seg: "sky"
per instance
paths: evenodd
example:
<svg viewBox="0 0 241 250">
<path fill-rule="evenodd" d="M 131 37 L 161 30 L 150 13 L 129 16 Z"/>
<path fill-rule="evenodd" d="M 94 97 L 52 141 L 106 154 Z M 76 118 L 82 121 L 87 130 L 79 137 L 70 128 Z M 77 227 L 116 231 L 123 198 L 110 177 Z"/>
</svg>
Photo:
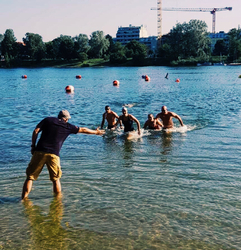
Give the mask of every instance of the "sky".
<svg viewBox="0 0 241 250">
<path fill-rule="evenodd" d="M 27 32 L 38 34 L 42 37 L 44 42 L 51 41 L 61 35 L 67 35 L 73 37 L 80 34 L 86 34 L 89 38 L 91 33 L 98 30 L 103 31 L 105 36 L 108 34 L 115 38 L 119 26 L 126 27 L 130 25 L 137 26 L 143 25 L 147 30 L 149 36 L 157 36 L 157 11 L 150 9 L 157 7 L 157 0 L 0 0 L 0 34 L 4 34 L 7 29 L 12 29 L 18 42 L 22 40 Z M 228 32 L 232 28 L 238 28 L 241 23 L 241 0 L 162 0 L 162 8 L 214 8 L 233 7 L 232 11 L 222 11 L 216 12 L 216 33 L 220 31 Z M 162 33 L 166 34 L 178 23 L 188 22 L 193 19 L 205 21 L 208 26 L 208 32 L 212 32 L 212 15 L 208 12 L 162 11 Z"/>
</svg>

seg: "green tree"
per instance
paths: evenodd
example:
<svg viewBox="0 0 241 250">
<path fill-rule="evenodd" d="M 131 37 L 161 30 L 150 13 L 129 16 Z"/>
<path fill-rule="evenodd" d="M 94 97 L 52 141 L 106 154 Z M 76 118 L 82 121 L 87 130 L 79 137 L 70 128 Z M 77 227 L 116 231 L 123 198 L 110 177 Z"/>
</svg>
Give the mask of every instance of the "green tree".
<svg viewBox="0 0 241 250">
<path fill-rule="evenodd" d="M 170 60 L 187 59 L 191 58 L 196 57 L 202 58 L 204 60 L 208 60 L 210 55 L 210 40 L 208 37 L 207 29 L 207 25 L 205 22 L 198 20 L 190 20 L 189 24 L 185 22 L 182 24 L 178 23 L 170 32 L 166 38 L 163 44 L 168 44 L 170 49 L 168 53 L 170 57 Z M 163 48 L 161 48 L 161 49 L 163 53 Z"/>
<path fill-rule="evenodd" d="M 66 36 L 61 35 L 60 38 L 61 40 L 59 49 L 59 53 L 60 57 L 65 59 L 68 60 L 73 59 L 74 55 L 74 43 L 73 39 L 69 36 L 64 35 Z"/>
<path fill-rule="evenodd" d="M 74 58 L 74 42 L 71 36 L 61 35 L 61 36 L 57 38 L 52 41 L 52 52 L 53 56 L 55 59 L 59 59 L 61 58 L 66 60 L 70 60 L 70 59 Z"/>
<path fill-rule="evenodd" d="M 79 35 L 73 38 L 74 44 L 74 49 L 75 57 L 82 61 L 86 60 L 88 58 L 87 54 L 89 50 L 90 49 L 88 36 L 84 34 L 79 34 Z"/>
<path fill-rule="evenodd" d="M 89 56 L 92 58 L 100 58 L 104 57 L 104 56 L 108 49 L 110 44 L 109 40 L 105 37 L 103 31 L 95 31 L 94 33 L 93 31 L 90 37 L 89 44 L 91 47 L 89 51 Z"/>
<path fill-rule="evenodd" d="M 35 60 L 40 61 L 45 57 L 46 48 L 41 36 L 38 34 L 30 33 L 26 33 L 25 36 L 25 38 L 23 38 L 23 41 L 26 46 L 26 50 L 28 55 L 29 55 L 31 59 Z"/>
<path fill-rule="evenodd" d="M 125 47 L 119 42 L 115 42 L 117 43 L 113 44 L 112 49 L 110 55 L 110 62 L 113 63 L 121 63 L 126 62 L 127 59 L 125 53 Z"/>
<path fill-rule="evenodd" d="M 134 63 L 134 64 L 138 65 L 142 65 L 147 55 L 147 49 L 146 45 L 142 44 L 135 40 L 133 40 L 129 42 L 125 45 L 126 52 L 126 56 L 129 58 L 133 58 L 132 59 Z"/>
<path fill-rule="evenodd" d="M 1 54 L 1 42 L 3 41 L 4 37 L 4 35 L 0 34 L 0 56 Z"/>
<path fill-rule="evenodd" d="M 109 47 L 106 53 L 108 55 L 110 55 L 112 53 L 115 48 L 115 44 L 113 40 L 112 35 L 111 37 L 108 33 L 105 37 L 109 42 Z"/>
<path fill-rule="evenodd" d="M 50 41 L 45 43 L 46 51 L 46 58 L 52 59 L 56 59 L 55 58 L 54 52 L 53 41 Z"/>
<path fill-rule="evenodd" d="M 214 48 L 213 53 L 213 55 L 227 55 L 228 53 L 228 46 L 227 42 L 223 39 L 219 40 L 217 40 L 217 41 Z"/>
<path fill-rule="evenodd" d="M 231 62 L 236 62 L 241 56 L 241 29 L 234 29 L 236 28 L 229 30 L 228 37 L 229 42 L 228 61 Z"/>
<path fill-rule="evenodd" d="M 16 54 L 17 54 L 17 45 L 16 40 L 17 40 L 14 35 L 14 33 L 12 29 L 7 29 L 4 34 L 4 37 L 1 43 L 1 50 L 2 54 L 9 63 L 14 59 Z"/>
</svg>

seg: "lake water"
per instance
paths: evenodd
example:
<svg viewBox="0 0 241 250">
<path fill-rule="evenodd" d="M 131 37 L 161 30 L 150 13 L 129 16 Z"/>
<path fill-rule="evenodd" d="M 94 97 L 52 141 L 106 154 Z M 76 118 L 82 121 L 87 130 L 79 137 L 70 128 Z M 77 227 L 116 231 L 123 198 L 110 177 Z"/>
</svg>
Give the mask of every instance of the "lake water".
<svg viewBox="0 0 241 250">
<path fill-rule="evenodd" d="M 186 249 L 241 249 L 241 121 L 241 89 L 241 66 L 212 66 L 210 67 L 176 67 L 82 68 L 0 69 L 0 111 L 0 249 Z M 25 177 L 25 170 L 31 157 L 30 149 L 32 132 L 38 122 L 47 116 L 56 116 L 61 109 L 68 109 L 72 117 L 70 123 L 94 129 L 100 126 L 105 105 L 110 105 L 111 109 L 121 115 L 122 104 L 132 104 L 129 113 L 134 115 L 143 125 L 147 118 L 148 113 L 159 114 L 162 105 L 181 116 L 188 129 L 180 130 L 178 121 L 174 119 L 176 129 L 169 133 L 162 131 L 143 131 L 143 137 L 127 141 L 121 130 L 101 136 L 77 134 L 69 136 L 62 148 L 60 157 L 63 174 L 61 180 L 63 192 L 62 199 L 53 198 L 52 185 L 45 167 L 37 181 L 33 183 L 33 188 L 28 201 L 20 202 L 22 187 Z M 76 88 L 74 94 L 65 94 L 66 85 L 72 85 Z M 151 79 L 148 83 L 140 76 L 148 74 Z M 113 80 L 120 80 L 119 88 L 112 85 Z M 81 80 L 75 78 L 76 75 L 83 75 Z M 165 74 L 169 72 L 169 79 L 165 79 Z M 180 79 L 180 83 L 175 82 L 176 77 Z M 27 79 L 20 78 L 26 73 Z"/>
</svg>

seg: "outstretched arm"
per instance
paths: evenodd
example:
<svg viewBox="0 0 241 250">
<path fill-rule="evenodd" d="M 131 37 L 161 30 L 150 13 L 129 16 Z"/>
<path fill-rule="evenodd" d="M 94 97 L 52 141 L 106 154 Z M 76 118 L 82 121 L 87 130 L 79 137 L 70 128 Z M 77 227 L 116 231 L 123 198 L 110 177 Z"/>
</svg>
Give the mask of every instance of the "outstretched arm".
<svg viewBox="0 0 241 250">
<path fill-rule="evenodd" d="M 90 129 L 83 127 L 79 127 L 79 129 L 78 133 L 91 134 L 100 135 L 102 135 L 106 132 L 103 130 L 99 130 L 98 128 L 95 130 Z"/>
</svg>

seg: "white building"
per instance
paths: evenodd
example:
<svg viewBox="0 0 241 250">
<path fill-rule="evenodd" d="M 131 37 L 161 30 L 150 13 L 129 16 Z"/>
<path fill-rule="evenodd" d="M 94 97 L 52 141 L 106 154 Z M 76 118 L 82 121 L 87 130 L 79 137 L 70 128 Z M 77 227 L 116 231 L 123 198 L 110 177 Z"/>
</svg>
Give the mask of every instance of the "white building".
<svg viewBox="0 0 241 250">
<path fill-rule="evenodd" d="M 114 42 L 119 42 L 123 45 L 125 45 L 129 42 L 133 40 L 135 40 L 141 43 L 146 45 L 153 51 L 157 50 L 156 49 L 157 43 L 157 37 L 154 36 L 148 37 L 147 31 L 145 27 L 143 25 L 139 26 L 135 26 L 129 25 L 129 27 L 124 27 L 120 26 L 118 29 L 116 36 L 116 38 L 113 38 Z"/>
</svg>

